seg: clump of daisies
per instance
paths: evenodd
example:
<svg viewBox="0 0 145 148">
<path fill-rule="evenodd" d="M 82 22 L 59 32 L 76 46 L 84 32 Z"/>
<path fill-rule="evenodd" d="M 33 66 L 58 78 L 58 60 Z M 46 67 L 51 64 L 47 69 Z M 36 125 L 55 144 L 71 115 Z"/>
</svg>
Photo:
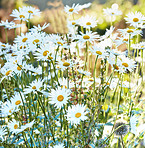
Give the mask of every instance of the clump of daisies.
<svg viewBox="0 0 145 148">
<path fill-rule="evenodd" d="M 144 117 L 144 101 L 143 97 L 144 93 L 144 56 L 145 42 L 137 40 L 141 36 L 145 18 L 141 12 L 129 12 L 124 19 L 129 26 L 124 29 L 116 29 L 113 23 L 118 15 L 122 15 L 117 3 L 113 4 L 110 8 L 103 9 L 104 15 L 110 18 L 110 28 L 106 28 L 104 36 L 93 30 L 99 23 L 98 18 L 92 15 L 85 14 L 77 19 L 76 15 L 91 6 L 91 2 L 83 5 L 77 4 L 70 6 L 65 6 L 64 10 L 67 15 L 67 20 L 68 34 L 48 34 L 43 30 L 52 24 L 46 23 L 42 26 L 39 24 L 30 28 L 30 21 L 35 16 L 41 16 L 41 10 L 28 6 L 13 10 L 11 16 L 20 23 L 16 25 L 15 21 L 1 21 L 0 26 L 5 27 L 6 37 L 6 43 L 0 42 L 0 58 L 4 61 L 0 66 L 0 94 L 0 114 L 1 118 L 0 135 L 0 146 L 17 147 L 48 147 L 56 148 L 87 147 L 110 147 L 122 145 L 122 147 L 135 147 L 140 144 L 143 144 L 145 138 L 144 134 L 145 130 Z M 15 35 L 13 44 L 9 44 L 7 33 L 10 29 L 14 29 Z M 28 24 L 28 32 L 22 33 L 21 28 L 24 22 Z M 123 52 L 118 49 L 121 45 L 126 45 L 126 50 Z M 17 35 L 16 28 L 20 28 L 20 34 Z M 130 141 L 130 136 L 134 137 Z"/>
</svg>

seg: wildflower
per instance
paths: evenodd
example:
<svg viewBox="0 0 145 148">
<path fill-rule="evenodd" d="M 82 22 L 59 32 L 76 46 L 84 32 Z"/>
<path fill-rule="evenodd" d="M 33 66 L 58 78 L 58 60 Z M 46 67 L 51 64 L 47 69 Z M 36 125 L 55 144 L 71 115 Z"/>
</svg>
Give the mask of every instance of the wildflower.
<svg viewBox="0 0 145 148">
<path fill-rule="evenodd" d="M 71 122 L 71 124 L 79 124 L 81 120 L 82 121 L 83 121 L 87 119 L 87 115 L 86 117 L 87 111 L 84 110 L 86 110 L 86 106 L 81 105 L 77 104 L 78 105 L 75 105 L 71 107 L 69 106 L 67 111 L 67 115 L 65 116 L 67 116 L 67 120 Z"/>
<path fill-rule="evenodd" d="M 40 91 L 40 89 L 42 86 L 43 81 L 40 79 L 36 80 L 35 80 L 30 84 L 29 85 L 31 86 L 26 86 L 28 87 L 24 89 L 24 94 L 27 94 L 32 92 L 35 93 L 38 91 Z"/>
<path fill-rule="evenodd" d="M 26 130 L 24 129 L 30 128 L 34 125 L 35 121 L 34 120 L 32 121 L 31 122 L 21 126 L 21 129 Z"/>
<path fill-rule="evenodd" d="M 80 5 L 78 4 L 74 5 L 76 4 L 73 4 L 72 7 L 69 7 L 67 4 L 64 8 L 64 11 L 69 15 L 71 15 L 75 13 L 79 14 L 78 13 L 79 10 L 80 12 Z"/>
<path fill-rule="evenodd" d="M 17 134 L 23 131 L 23 129 L 21 129 L 19 125 L 19 121 L 16 121 L 15 119 L 11 119 L 13 120 L 8 123 L 8 127 L 10 131 L 11 132 Z"/>
<path fill-rule="evenodd" d="M 120 120 L 116 122 L 114 128 L 115 131 L 113 132 L 118 136 L 123 136 L 127 134 L 128 132 L 128 125 L 127 127 L 126 122 Z"/>
<path fill-rule="evenodd" d="M 49 99 L 50 99 L 49 103 L 52 104 L 58 108 L 64 107 L 62 106 L 65 105 L 67 102 L 71 97 L 70 96 L 71 92 L 70 89 L 60 88 L 55 89 L 57 90 L 51 89 L 51 91 L 49 95 Z"/>
<path fill-rule="evenodd" d="M 110 8 L 103 9 L 105 15 L 114 16 L 121 15 L 122 13 L 119 9 L 118 11 L 118 7 L 113 7 L 116 5 L 112 5 L 112 7 Z"/>
<path fill-rule="evenodd" d="M 88 31 L 85 32 L 87 33 L 78 32 L 82 35 L 78 35 L 76 38 L 80 40 L 78 41 L 85 43 L 87 41 L 91 42 L 91 43 L 95 41 L 99 38 L 99 35 L 96 34 L 96 32 Z"/>
<path fill-rule="evenodd" d="M 98 58 L 100 58 L 105 59 L 108 55 L 108 54 L 105 49 L 104 49 L 96 44 L 92 46 L 91 50 L 90 50 L 92 54 L 98 56 Z"/>
<path fill-rule="evenodd" d="M 28 14 L 28 19 L 30 19 L 34 16 L 37 15 L 35 16 L 39 16 L 41 14 L 40 10 L 35 8 L 31 6 L 25 6 L 22 8 L 24 12 Z"/>
<path fill-rule="evenodd" d="M 126 18 L 125 16 L 125 20 L 128 21 L 126 22 L 133 26 L 135 27 L 139 24 L 143 22 L 145 18 L 142 14 L 143 13 L 139 12 L 136 11 L 135 13 L 131 12 L 129 14 L 128 13 Z"/>
<path fill-rule="evenodd" d="M 32 26 L 35 28 L 28 29 L 32 32 L 37 32 L 35 31 L 40 32 L 48 27 L 49 27 L 50 23 L 46 24 L 45 22 L 44 25 L 41 27 L 39 23 L 38 26 Z"/>
<path fill-rule="evenodd" d="M 29 15 L 27 12 L 26 13 L 24 9 L 19 7 L 19 10 L 15 9 L 11 12 L 13 13 L 9 15 L 16 18 L 13 19 L 15 20 L 26 21 L 28 21 Z"/>
<path fill-rule="evenodd" d="M 88 28 L 92 27 L 93 28 L 97 26 L 97 22 L 98 22 L 95 17 L 87 15 L 85 17 L 81 17 L 78 21 L 78 23 L 79 25 L 85 27 L 83 28 Z"/>
<path fill-rule="evenodd" d="M 111 125 L 105 125 L 104 127 L 103 134 L 103 138 L 104 138 L 111 134 L 111 133 L 113 126 Z"/>
</svg>

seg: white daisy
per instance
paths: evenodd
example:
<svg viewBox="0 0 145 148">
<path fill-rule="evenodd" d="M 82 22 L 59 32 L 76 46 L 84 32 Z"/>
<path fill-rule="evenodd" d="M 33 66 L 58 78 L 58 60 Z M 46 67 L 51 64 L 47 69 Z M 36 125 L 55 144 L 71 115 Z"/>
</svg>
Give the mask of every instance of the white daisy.
<svg viewBox="0 0 145 148">
<path fill-rule="evenodd" d="M 69 89 L 61 88 L 57 88 L 56 90 L 52 89 L 50 94 L 49 95 L 49 99 L 50 99 L 49 103 L 52 104 L 56 104 L 54 105 L 58 108 L 64 107 L 62 106 L 65 105 L 67 102 L 71 97 L 70 98 L 71 91 Z"/>
<path fill-rule="evenodd" d="M 66 118 L 67 116 L 67 120 L 71 122 L 71 124 L 79 124 L 81 120 L 82 121 L 83 121 L 87 119 L 89 117 L 86 116 L 87 112 L 88 111 L 84 111 L 86 110 L 86 106 L 81 105 L 77 104 L 78 105 L 75 105 L 71 107 L 69 106 L 68 108 Z"/>
<path fill-rule="evenodd" d="M 28 29 L 32 32 L 38 31 L 39 32 L 43 30 L 48 27 L 49 27 L 50 23 L 46 24 L 45 22 L 44 25 L 41 27 L 39 23 L 38 26 L 32 26 L 35 28 Z"/>
<path fill-rule="evenodd" d="M 96 32 L 88 31 L 85 32 L 87 33 L 82 33 L 81 30 L 79 33 L 82 35 L 77 35 L 76 39 L 79 39 L 79 41 L 84 43 L 84 42 L 88 41 L 92 43 L 93 42 L 97 40 L 98 38 L 99 40 L 99 34 L 98 36 Z"/>
<path fill-rule="evenodd" d="M 8 123 L 8 127 L 10 131 L 11 132 L 17 134 L 23 131 L 23 129 L 21 129 L 19 125 L 19 121 L 16 121 L 15 119 L 11 119 L 13 120 Z"/>
<path fill-rule="evenodd" d="M 71 7 L 67 5 L 64 7 L 64 11 L 68 14 L 71 15 L 75 13 L 79 14 L 78 13 L 79 10 L 80 12 L 80 5 L 78 4 L 74 5 L 76 4 L 73 4 L 72 7 Z"/>
<path fill-rule="evenodd" d="M 86 15 L 85 17 L 81 17 L 78 21 L 78 23 L 79 25 L 85 27 L 83 28 L 88 28 L 92 27 L 93 28 L 97 26 L 97 22 L 98 22 L 94 16 L 92 16 Z"/>
<path fill-rule="evenodd" d="M 36 80 L 35 80 L 30 84 L 29 85 L 31 86 L 26 86 L 28 87 L 24 89 L 24 94 L 27 94 L 33 92 L 34 93 L 38 91 L 40 91 L 40 89 L 42 86 L 43 81 L 40 79 Z"/>
<path fill-rule="evenodd" d="M 2 141 L 2 142 L 6 139 L 4 138 L 7 133 L 6 128 L 5 126 L 1 126 L 0 129 L 0 137 Z"/>
<path fill-rule="evenodd" d="M 143 23 L 145 19 L 144 14 L 143 16 L 141 12 L 137 12 L 137 10 L 135 13 L 131 12 L 129 14 L 128 13 L 126 18 L 125 16 L 125 20 L 128 21 L 126 22 L 133 26 L 136 27 L 137 25 L 142 23 L 142 21 Z"/>
</svg>

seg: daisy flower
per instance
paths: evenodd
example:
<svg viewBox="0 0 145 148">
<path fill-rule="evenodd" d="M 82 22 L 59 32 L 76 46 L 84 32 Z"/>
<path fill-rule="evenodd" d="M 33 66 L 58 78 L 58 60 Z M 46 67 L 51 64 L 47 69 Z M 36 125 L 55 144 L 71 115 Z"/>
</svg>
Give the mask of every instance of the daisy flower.
<svg viewBox="0 0 145 148">
<path fill-rule="evenodd" d="M 29 15 L 26 11 L 25 13 L 25 10 L 22 10 L 24 9 L 19 7 L 19 10 L 15 9 L 11 12 L 13 13 L 9 15 L 16 18 L 13 19 L 15 20 L 26 21 L 28 21 Z"/>
<path fill-rule="evenodd" d="M 17 134 L 23 131 L 23 129 L 21 129 L 19 125 L 19 121 L 16 121 L 15 119 L 11 119 L 13 120 L 8 123 L 8 127 L 10 131 L 11 132 Z"/>
<path fill-rule="evenodd" d="M 16 104 L 14 103 L 16 102 L 8 101 L 10 100 L 6 101 L 6 102 L 2 104 L 0 111 L 1 111 L 0 115 L 3 117 L 7 117 L 9 115 L 14 114 L 12 113 L 16 112 L 20 110 L 18 109 Z"/>
<path fill-rule="evenodd" d="M 15 38 L 14 43 L 17 43 L 19 45 L 17 46 L 22 46 L 23 47 L 27 45 L 28 43 L 29 38 L 31 38 L 31 35 L 28 33 L 24 34 L 22 32 L 20 37 L 19 35 Z"/>
<path fill-rule="evenodd" d="M 67 102 L 71 97 L 70 96 L 71 92 L 70 89 L 60 88 L 55 89 L 57 90 L 52 89 L 50 94 L 49 95 L 49 99 L 50 99 L 49 103 L 51 104 L 55 104 L 53 105 L 56 106 L 58 108 L 64 107 L 62 106 L 65 105 Z"/>
<path fill-rule="evenodd" d="M 83 33 L 80 31 L 79 33 L 82 35 L 79 35 L 75 38 L 78 39 L 80 40 L 78 41 L 85 43 L 87 41 L 91 42 L 92 44 L 92 42 L 97 40 L 99 37 L 100 36 L 95 33 L 97 32 L 87 31 L 85 32 L 87 33 Z"/>
<path fill-rule="evenodd" d="M 110 29 L 106 29 L 106 31 L 104 35 L 100 37 L 99 41 L 100 40 L 103 40 L 107 38 L 112 35 L 113 31 L 114 31 L 115 27 L 111 26 Z"/>
<path fill-rule="evenodd" d="M 133 44 L 131 46 L 132 48 L 137 49 L 145 49 L 145 42 L 139 42 L 141 43 Z"/>
<path fill-rule="evenodd" d="M 108 55 L 108 54 L 105 49 L 104 49 L 96 44 L 92 46 L 91 50 L 90 50 L 92 54 L 98 56 L 98 58 L 102 58 L 105 59 Z"/>
<path fill-rule="evenodd" d="M 85 27 L 83 28 L 88 28 L 92 27 L 93 28 L 97 26 L 97 22 L 98 22 L 94 16 L 92 16 L 86 15 L 85 17 L 81 17 L 78 21 L 78 23 L 79 25 Z"/>
<path fill-rule="evenodd" d="M 50 23 L 46 24 L 48 23 L 46 23 L 42 26 L 41 27 L 39 23 L 38 26 L 32 26 L 35 28 L 28 29 L 32 32 L 36 32 L 36 31 L 40 32 L 46 28 L 49 27 Z"/>
<path fill-rule="evenodd" d="M 118 10 L 118 5 L 115 4 L 115 5 L 113 4 L 111 8 L 106 8 L 106 9 L 103 9 L 105 15 L 109 15 L 109 16 L 117 16 L 117 15 L 122 15 L 122 12 L 120 10 Z M 116 5 L 116 6 L 115 6 Z"/>
<path fill-rule="evenodd" d="M 42 86 L 43 81 L 39 79 L 38 80 L 34 80 L 30 85 L 31 86 L 26 86 L 28 87 L 24 89 L 24 94 L 27 94 L 33 92 L 34 93 L 38 91 L 40 91 L 40 89 Z"/>
<path fill-rule="evenodd" d="M 12 29 L 19 28 L 24 26 L 24 24 L 16 24 L 13 22 L 9 24 L 8 23 L 7 27 L 9 30 Z"/>
<path fill-rule="evenodd" d="M 37 56 L 35 57 L 37 60 L 48 61 L 49 60 L 49 56 L 50 56 L 52 50 L 54 50 L 54 47 L 53 46 L 49 44 L 44 44 L 46 45 L 40 45 L 40 48 L 37 49 L 37 52 L 34 53 L 34 56 Z"/>
<path fill-rule="evenodd" d="M 75 13 L 79 14 L 78 13 L 78 11 L 82 10 L 81 9 L 79 4 L 75 4 L 77 5 L 73 4 L 72 7 L 71 7 L 67 5 L 64 7 L 64 11 L 69 15 L 71 15 Z"/>
<path fill-rule="evenodd" d="M 4 21 L 1 21 L 0 26 L 4 26 L 4 28 L 9 28 L 10 25 L 14 24 L 14 22 L 8 22 L 8 20 Z"/>
<path fill-rule="evenodd" d="M 19 95 L 21 94 L 17 92 L 15 92 L 13 97 L 11 98 L 11 102 L 15 103 L 15 104 L 17 108 L 21 105 L 23 105 L 22 100 L 24 101 L 24 95 L 23 94 Z"/>
<path fill-rule="evenodd" d="M 61 70 L 62 70 L 62 71 L 67 69 L 68 68 L 74 67 L 72 66 L 74 65 L 72 61 L 72 60 L 67 59 L 67 60 L 64 61 L 60 60 L 58 62 L 56 67 Z"/>
<path fill-rule="evenodd" d="M 145 17 L 141 14 L 143 13 L 139 12 L 136 11 L 135 13 L 131 12 L 129 14 L 128 13 L 126 18 L 125 16 L 125 20 L 128 21 L 126 22 L 133 26 L 136 27 L 137 25 L 142 23 L 143 21 L 144 23 Z"/>
<path fill-rule="evenodd" d="M 130 72 L 134 70 L 135 69 L 137 65 L 136 65 L 134 60 L 132 59 L 128 59 L 130 58 L 123 56 L 125 55 L 122 55 L 118 57 L 121 58 L 121 68 L 120 66 L 121 69 L 126 71 L 127 70 L 131 71 Z"/>
<path fill-rule="evenodd" d="M 88 117 L 85 115 L 89 112 L 85 111 L 86 110 L 86 106 L 81 105 L 77 104 L 78 105 L 75 105 L 71 107 L 69 106 L 68 108 L 66 118 L 67 116 L 67 120 L 71 122 L 71 124 L 79 124 L 81 120 L 82 121 L 83 121 L 87 119 Z"/>
<path fill-rule="evenodd" d="M 39 16 L 41 12 L 40 11 L 40 10 L 35 8 L 31 6 L 25 6 L 22 8 L 25 13 L 28 13 L 29 17 L 27 18 L 30 19 L 35 15 Z"/>
<path fill-rule="evenodd" d="M 142 35 L 142 30 L 139 30 L 127 28 L 125 29 L 118 29 L 118 30 L 123 36 L 128 35 L 128 40 L 129 38 L 129 34 L 131 38 L 136 35 L 138 35 L 136 34 Z"/>
</svg>

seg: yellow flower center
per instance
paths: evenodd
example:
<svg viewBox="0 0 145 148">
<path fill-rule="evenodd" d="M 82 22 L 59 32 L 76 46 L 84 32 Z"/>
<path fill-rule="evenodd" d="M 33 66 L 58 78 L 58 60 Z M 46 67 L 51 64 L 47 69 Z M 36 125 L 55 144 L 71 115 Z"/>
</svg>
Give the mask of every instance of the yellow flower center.
<svg viewBox="0 0 145 148">
<path fill-rule="evenodd" d="M 128 41 L 128 39 L 123 39 L 123 41 Z"/>
<path fill-rule="evenodd" d="M 18 56 L 14 53 L 12 53 L 11 56 Z"/>
<path fill-rule="evenodd" d="M 33 42 L 33 44 L 40 42 L 39 41 L 39 39 L 35 39 Z"/>
<path fill-rule="evenodd" d="M 64 46 L 62 45 L 64 44 L 58 41 L 57 44 Z"/>
<path fill-rule="evenodd" d="M 64 61 L 63 66 L 64 66 L 68 67 L 70 64 L 71 63 L 65 62 Z"/>
<path fill-rule="evenodd" d="M 5 45 L 1 45 L 3 47 L 7 47 Z"/>
<path fill-rule="evenodd" d="M 29 10 L 28 13 L 33 13 L 33 11 Z"/>
<path fill-rule="evenodd" d="M 91 22 L 87 22 L 86 25 L 91 25 Z"/>
<path fill-rule="evenodd" d="M 18 125 L 16 123 L 14 126 L 14 129 L 17 129 L 18 127 Z"/>
<path fill-rule="evenodd" d="M 73 10 L 75 9 L 71 8 L 70 7 L 69 12 L 73 12 Z"/>
<path fill-rule="evenodd" d="M 23 37 L 22 42 L 26 42 L 28 38 L 24 38 Z"/>
<path fill-rule="evenodd" d="M 122 63 L 123 66 L 127 67 L 130 66 L 126 63 Z"/>
<path fill-rule="evenodd" d="M 113 15 L 116 13 L 112 12 L 112 16 Z"/>
<path fill-rule="evenodd" d="M 119 70 L 119 67 L 117 65 L 113 64 L 114 69 Z"/>
<path fill-rule="evenodd" d="M 47 52 L 48 53 L 50 52 L 47 50 L 43 52 L 43 56 L 47 56 Z"/>
<path fill-rule="evenodd" d="M 92 81 L 90 82 L 95 81 L 91 78 L 89 78 L 88 81 Z"/>
<path fill-rule="evenodd" d="M 84 34 L 83 39 L 90 39 L 90 36 L 89 35 L 85 35 Z"/>
<path fill-rule="evenodd" d="M 134 22 L 138 22 L 140 20 L 138 18 L 134 18 L 133 20 Z"/>
<path fill-rule="evenodd" d="M 75 116 L 77 118 L 81 117 L 81 113 L 76 113 Z"/>
<path fill-rule="evenodd" d="M 102 55 L 102 52 L 100 51 L 96 51 L 97 54 Z"/>
<path fill-rule="evenodd" d="M 20 49 L 24 48 L 25 50 L 26 46 L 20 46 Z"/>
<path fill-rule="evenodd" d="M 17 63 L 17 60 L 16 60 L 12 63 L 15 64 Z"/>
<path fill-rule="evenodd" d="M 67 86 L 66 85 L 62 85 L 61 88 L 65 87 L 67 90 Z"/>
<path fill-rule="evenodd" d="M 130 29 L 126 31 L 128 32 L 126 33 L 132 33 L 134 31 Z"/>
<path fill-rule="evenodd" d="M 25 16 L 23 15 L 18 16 L 21 18 L 25 18 Z"/>
<path fill-rule="evenodd" d="M 61 95 L 60 94 L 57 98 L 58 101 L 62 102 L 64 99 L 65 98 Z"/>
<path fill-rule="evenodd" d="M 9 113 L 12 113 L 11 109 L 10 111 L 9 109 Z"/>
<path fill-rule="evenodd" d="M 19 105 L 21 102 L 22 101 L 18 100 L 15 102 L 15 105 Z"/>
<path fill-rule="evenodd" d="M 12 71 L 13 70 L 8 70 L 10 71 L 7 71 L 5 75 L 8 76 Z"/>
<path fill-rule="evenodd" d="M 75 25 L 77 23 L 73 22 L 72 21 L 72 25 Z"/>
<path fill-rule="evenodd" d="M 36 89 L 36 86 L 33 86 L 32 89 Z"/>
<path fill-rule="evenodd" d="M 18 69 L 19 71 L 22 69 L 22 65 L 20 65 L 17 67 L 17 71 Z"/>
</svg>

